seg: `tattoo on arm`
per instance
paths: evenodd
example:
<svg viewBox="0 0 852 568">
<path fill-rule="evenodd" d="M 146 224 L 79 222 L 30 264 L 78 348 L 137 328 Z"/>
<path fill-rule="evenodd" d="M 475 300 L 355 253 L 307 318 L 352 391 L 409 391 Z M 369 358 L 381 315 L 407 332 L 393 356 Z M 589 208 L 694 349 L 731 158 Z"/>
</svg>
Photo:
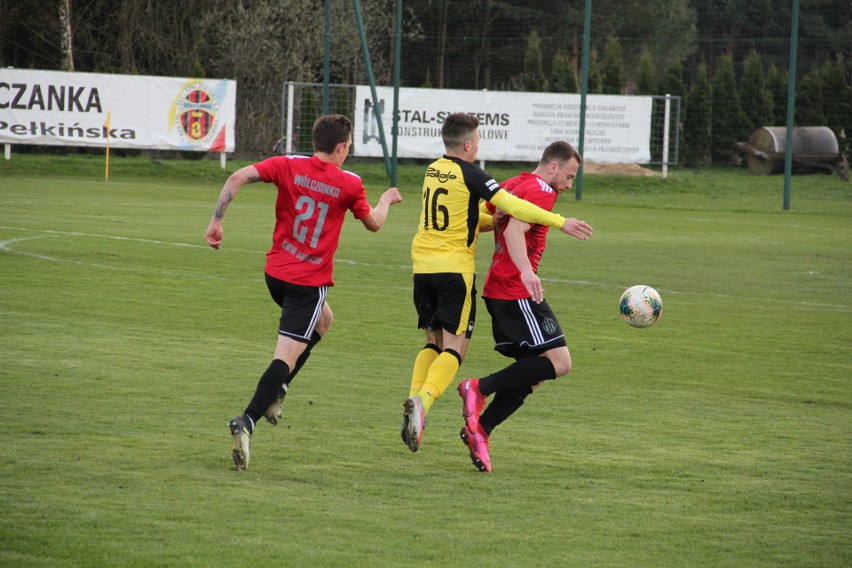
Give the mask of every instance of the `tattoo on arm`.
<svg viewBox="0 0 852 568">
<path fill-rule="evenodd" d="M 223 218 L 226 209 L 233 198 L 232 194 L 230 190 L 225 190 L 220 197 L 215 210 L 214 215 L 215 218 L 219 219 Z"/>
<path fill-rule="evenodd" d="M 213 216 L 218 219 L 223 218 L 225 211 L 233 199 L 234 195 L 227 185 L 222 191 Z M 244 179 L 244 182 L 237 180 L 238 187 L 244 183 L 254 183 L 263 181 L 259 175 L 253 175 L 242 179 Z M 232 179 L 229 179 L 229 183 L 234 183 Z"/>
</svg>

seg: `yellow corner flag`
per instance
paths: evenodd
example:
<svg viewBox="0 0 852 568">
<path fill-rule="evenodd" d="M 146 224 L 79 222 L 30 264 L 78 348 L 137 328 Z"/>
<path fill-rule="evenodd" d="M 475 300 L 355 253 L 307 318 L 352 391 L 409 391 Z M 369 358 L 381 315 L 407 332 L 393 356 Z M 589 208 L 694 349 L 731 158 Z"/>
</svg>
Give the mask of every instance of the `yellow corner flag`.
<svg viewBox="0 0 852 568">
<path fill-rule="evenodd" d="M 108 182 L 109 178 L 109 150 L 110 136 L 111 114 L 111 110 L 109 110 L 104 124 L 104 128 L 106 139 L 106 152 L 105 175 L 105 182 Z"/>
</svg>

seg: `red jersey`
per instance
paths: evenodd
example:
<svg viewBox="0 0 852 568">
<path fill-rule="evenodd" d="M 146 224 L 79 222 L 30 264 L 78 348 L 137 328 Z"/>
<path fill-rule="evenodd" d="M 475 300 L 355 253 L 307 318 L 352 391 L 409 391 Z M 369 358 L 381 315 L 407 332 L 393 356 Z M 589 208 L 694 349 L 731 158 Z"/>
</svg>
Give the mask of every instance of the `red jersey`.
<svg viewBox="0 0 852 568">
<path fill-rule="evenodd" d="M 502 225 L 494 230 L 495 248 L 491 265 L 484 284 L 482 296 L 500 300 L 512 300 L 530 298 L 519 273 L 506 248 L 503 232 L 506 225 Z M 518 197 L 533 203 L 546 210 L 551 211 L 558 195 L 542 178 L 535 174 L 524 172 L 521 175 L 508 180 L 500 185 Z M 545 225 L 533 225 L 525 235 L 527 254 L 534 271 L 537 271 L 541 256 L 546 246 L 546 238 L 549 227 Z M 493 211 L 493 206 L 489 205 L 489 209 Z"/>
<path fill-rule="evenodd" d="M 317 286 L 333 285 L 333 258 L 338 246 L 340 234 L 347 209 L 351 210 L 357 220 L 366 217 L 371 210 L 360 177 L 316 157 L 276 156 L 254 164 L 262 180 L 277 185 L 276 218 L 272 247 L 267 254 L 266 272 L 273 277 L 296 285 Z"/>
</svg>

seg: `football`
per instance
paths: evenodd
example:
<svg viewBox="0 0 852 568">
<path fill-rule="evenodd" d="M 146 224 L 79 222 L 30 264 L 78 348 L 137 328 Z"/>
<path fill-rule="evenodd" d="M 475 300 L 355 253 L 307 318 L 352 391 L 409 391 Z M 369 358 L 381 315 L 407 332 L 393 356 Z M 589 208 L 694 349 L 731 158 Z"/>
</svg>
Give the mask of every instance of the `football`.
<svg viewBox="0 0 852 568">
<path fill-rule="evenodd" d="M 636 285 L 625 290 L 620 299 L 619 304 L 620 316 L 625 322 L 634 327 L 643 328 L 651 326 L 660 318 L 662 310 L 662 301 L 660 295 L 654 288 L 644 285 Z"/>
</svg>

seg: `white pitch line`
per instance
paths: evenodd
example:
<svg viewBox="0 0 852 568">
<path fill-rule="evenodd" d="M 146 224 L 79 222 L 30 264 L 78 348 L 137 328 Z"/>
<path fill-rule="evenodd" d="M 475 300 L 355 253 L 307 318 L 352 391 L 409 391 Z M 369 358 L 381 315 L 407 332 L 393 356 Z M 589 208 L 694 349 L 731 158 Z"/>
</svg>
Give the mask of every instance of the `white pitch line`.
<svg viewBox="0 0 852 568">
<path fill-rule="evenodd" d="M 828 232 L 849 232 L 849 229 L 844 227 L 835 227 L 819 226 L 815 227 L 792 224 L 762 222 L 756 221 L 729 220 L 721 221 L 714 219 L 698 217 L 684 219 L 693 222 L 710 223 L 717 224 L 732 225 L 755 226 L 779 229 L 804 229 L 809 231 L 820 230 Z"/>
<path fill-rule="evenodd" d="M 211 249 L 208 245 L 165 241 L 135 237 L 86 233 L 73 231 L 40 230 L 21 227 L 0 226 L 0 230 L 21 231 L 26 232 L 41 233 L 30 237 L 17 238 L 0 241 L 0 251 L 21 256 L 26 256 L 48 261 L 74 264 L 112 270 L 127 270 L 127 268 L 79 260 L 72 260 L 36 253 L 18 250 L 12 245 L 22 242 L 46 238 L 74 237 L 93 238 L 149 244 L 206 250 Z M 335 263 L 353 266 L 374 267 L 379 265 L 353 260 L 336 258 Z M 254 250 L 238 249 L 229 247 L 227 251 L 240 253 L 259 254 Z M 411 269 L 409 266 L 385 265 L 397 268 Z M 172 271 L 161 271 L 162 274 L 176 274 Z"/>
<path fill-rule="evenodd" d="M 564 284 L 603 288 L 615 288 L 621 290 L 625 289 L 629 286 L 579 280 L 572 280 L 548 278 L 541 278 L 541 282 L 552 282 L 558 284 Z M 704 291 L 697 292 L 687 291 L 679 291 L 658 287 L 655 288 L 664 296 L 676 295 L 689 296 L 703 296 L 729 300 L 737 297 L 733 294 L 715 293 Z M 790 301 L 789 304 L 812 308 L 836 310 L 846 312 L 852 312 L 852 306 L 836 304 L 828 304 L 804 301 Z M 766 305 L 756 301 L 752 305 L 756 307 L 762 307 Z M 773 305 L 778 302 L 772 302 Z M 761 297 L 761 301 L 765 300 Z"/>
<path fill-rule="evenodd" d="M 111 235 L 95 234 L 75 232 L 48 230 L 39 230 L 20 227 L 14 227 L 0 226 L 0 230 L 7 230 L 40 233 L 44 236 L 71 236 L 97 238 L 122 241 L 131 241 L 180 247 L 199 248 L 208 248 L 207 245 L 171 242 L 149 239 Z"/>
<path fill-rule="evenodd" d="M 60 262 L 113 270 L 128 270 L 127 268 L 77 260 L 71 260 L 34 253 L 15 250 L 11 245 L 21 242 L 51 237 L 60 237 L 65 236 L 95 238 L 198 249 L 209 249 L 208 245 L 164 241 L 144 238 L 50 230 L 39 230 L 20 227 L 0 226 L 0 230 L 21 231 L 41 234 L 30 237 L 17 238 L 0 241 L 0 251 L 55 262 Z M 590 281 L 547 278 L 540 278 L 544 282 L 611 289 L 626 289 L 626 285 Z M 837 304 L 825 304 L 803 301 L 793 301 L 789 304 L 818 309 L 834 309 L 842 311 L 852 311 L 852 306 L 845 306 Z M 352 260 L 335 258 L 335 263 L 353 266 L 374 267 L 379 265 Z M 176 275 L 183 274 L 212 279 L 223 279 L 223 277 L 206 274 L 184 273 L 163 270 L 161 274 Z M 697 292 L 684 292 L 661 288 L 656 288 L 665 295 L 698 295 Z M 710 293 L 702 291 L 701 295 L 731 300 L 735 295 L 718 293 Z M 382 265 L 404 270 L 411 270 L 411 265 Z M 229 251 L 255 254 L 258 252 L 242 249 L 228 249 Z M 356 288 L 366 288 L 371 286 L 355 285 Z"/>
<path fill-rule="evenodd" d="M 185 243 L 173 243 L 164 241 L 109 235 L 90 234 L 77 232 L 68 232 L 48 230 L 40 231 L 24 228 L 0 227 L 3 230 L 17 230 L 29 232 L 40 232 L 48 234 L 43 234 L 0 241 L 0 252 L 35 258 L 52 262 L 66 263 L 108 270 L 119 270 L 131 272 L 148 271 L 141 269 L 137 270 L 129 269 L 125 266 L 117 266 L 79 260 L 73 260 L 31 252 L 16 250 L 12 245 L 21 242 L 47 238 L 74 237 L 80 237 L 101 238 L 122 241 L 131 241 L 154 244 L 191 248 L 209 248 L 205 246 Z M 213 279 L 223 279 L 224 277 L 188 272 L 181 273 L 163 270 L 159 273 L 166 275 L 172 275 L 181 274 Z"/>
<path fill-rule="evenodd" d="M 29 252 L 24 252 L 13 249 L 10 245 L 15 243 L 40 239 L 49 237 L 46 235 L 36 236 L 0 241 L 0 251 L 21 256 L 25 256 L 55 262 L 69 263 L 84 266 L 88 266 L 106 269 L 115 269 L 115 267 L 91 262 L 70 260 Z"/>
</svg>

